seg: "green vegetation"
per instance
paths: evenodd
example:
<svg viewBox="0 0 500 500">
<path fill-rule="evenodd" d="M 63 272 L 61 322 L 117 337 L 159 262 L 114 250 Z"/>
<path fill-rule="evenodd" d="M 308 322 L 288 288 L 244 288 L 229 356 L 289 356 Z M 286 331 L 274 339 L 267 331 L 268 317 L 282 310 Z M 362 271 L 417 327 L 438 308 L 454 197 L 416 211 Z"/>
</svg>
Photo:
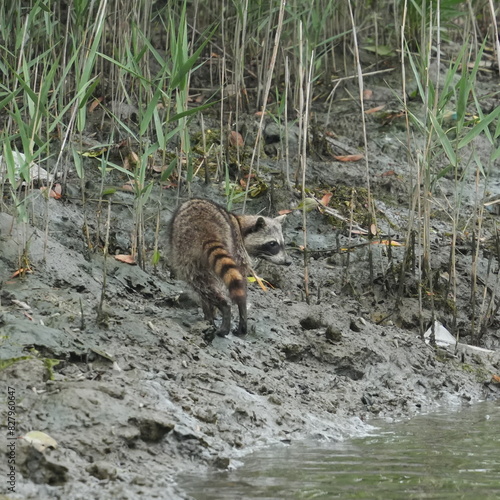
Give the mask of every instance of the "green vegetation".
<svg viewBox="0 0 500 500">
<path fill-rule="evenodd" d="M 343 228 L 363 224 L 368 241 L 379 239 L 368 151 L 364 91 L 368 76 L 396 69 L 402 76 L 390 85 L 400 100 L 400 114 L 384 112 L 384 125 L 401 116 L 407 134 L 406 159 L 413 169 L 409 189 L 410 220 L 407 229 L 405 255 L 395 264 L 389 243 L 387 269 L 382 271 L 398 290 L 395 296 L 404 297 L 409 273 L 417 278 L 421 308 L 437 309 L 434 296 L 449 306 L 457 297 L 456 251 L 458 234 L 468 235 L 472 250 L 471 334 L 477 342 L 497 311 L 495 292 L 489 298 L 478 289 L 477 264 L 481 251 L 485 195 L 492 165 L 500 158 L 500 107 L 487 110 L 476 90 L 478 75 L 486 61 L 500 61 L 494 1 L 470 2 L 463 0 L 407 0 L 371 2 L 329 0 L 274 2 L 239 0 L 175 2 L 92 0 L 24 0 L 0 4 L 0 133 L 5 171 L 1 176 L 3 196 L 0 210 L 10 211 L 25 227 L 31 222 L 30 202 L 43 194 L 35 188 L 36 178 L 31 167 L 36 164 L 48 171 L 46 201 L 55 183 L 61 183 L 63 196 L 70 179 L 78 179 L 85 217 L 83 237 L 89 250 L 108 252 L 108 236 L 90 233 L 86 215 L 95 213 L 110 232 L 112 195 L 119 189 L 129 189 L 133 195 L 131 254 L 142 267 L 159 259 L 158 238 L 149 250 L 144 237 L 147 225 L 160 225 L 147 220 L 145 213 L 154 187 L 188 187 L 198 178 L 208 182 L 220 182 L 229 207 L 266 192 L 271 184 L 260 161 L 266 153 L 262 143 L 264 119 L 274 122 L 280 134 L 280 148 L 276 155 L 286 166 L 274 179 L 303 198 L 305 293 L 308 300 L 307 201 L 322 190 L 306 185 L 309 156 L 320 158 L 330 146 L 322 128 L 311 123 L 313 103 L 321 102 L 334 113 L 336 92 L 345 85 L 346 93 L 359 104 L 360 114 L 356 122 L 363 130 L 363 143 L 358 146 L 366 168 L 365 186 L 356 186 L 363 199 L 363 206 L 357 206 L 351 185 L 337 192 L 352 192 L 350 203 L 344 196 L 325 202 L 344 213 Z M 455 188 L 439 211 L 452 227 L 447 289 L 438 295 L 432 245 L 432 220 L 436 209 L 434 196 L 442 179 L 453 179 Z M 463 193 L 466 177 L 477 178 L 477 203 L 469 217 L 463 217 Z M 101 174 L 100 192 L 91 199 L 85 187 L 91 172 Z M 244 118 L 254 111 L 261 111 L 256 130 L 244 137 Z M 478 139 L 491 145 L 488 157 L 478 154 L 475 144 Z M 298 131 L 296 151 L 290 153 L 291 126 Z M 18 252 L 27 258 L 28 237 Z M 189 121 L 199 121 L 200 132 L 193 132 Z M 375 273 L 369 256 L 371 283 Z M 211 126 L 205 129 L 204 119 L 211 119 Z"/>
</svg>

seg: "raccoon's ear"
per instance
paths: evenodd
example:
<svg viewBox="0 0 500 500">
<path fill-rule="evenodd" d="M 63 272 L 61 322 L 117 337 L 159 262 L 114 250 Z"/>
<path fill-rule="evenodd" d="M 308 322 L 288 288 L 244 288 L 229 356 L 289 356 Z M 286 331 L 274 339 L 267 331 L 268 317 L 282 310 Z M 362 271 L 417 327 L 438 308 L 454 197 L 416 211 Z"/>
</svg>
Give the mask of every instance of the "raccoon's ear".
<svg viewBox="0 0 500 500">
<path fill-rule="evenodd" d="M 266 227 L 266 222 L 264 218 L 262 217 L 258 217 L 253 230 L 256 231 L 258 231 Z"/>
<path fill-rule="evenodd" d="M 283 214 L 283 215 L 278 216 L 273 219 L 281 224 L 283 224 L 283 223 L 285 219 L 287 214 Z"/>
</svg>

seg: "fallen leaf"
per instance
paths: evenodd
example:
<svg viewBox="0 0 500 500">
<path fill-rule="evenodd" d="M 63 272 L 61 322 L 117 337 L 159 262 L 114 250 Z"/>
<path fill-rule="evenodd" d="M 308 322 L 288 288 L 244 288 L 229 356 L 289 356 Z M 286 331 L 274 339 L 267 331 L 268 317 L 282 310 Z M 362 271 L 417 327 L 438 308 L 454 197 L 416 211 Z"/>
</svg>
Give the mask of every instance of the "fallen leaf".
<svg viewBox="0 0 500 500">
<path fill-rule="evenodd" d="M 134 187 L 132 183 L 130 183 L 134 181 L 130 181 L 125 184 L 121 186 L 121 189 L 125 191 L 134 191 Z"/>
<path fill-rule="evenodd" d="M 138 154 L 132 151 L 128 154 L 129 163 L 135 167 L 136 166 L 140 163 L 140 160 Z"/>
<path fill-rule="evenodd" d="M 492 382 L 500 384 L 500 376 L 496 375 L 492 375 Z"/>
<path fill-rule="evenodd" d="M 115 255 L 114 258 L 119 261 L 125 263 L 132 265 L 136 265 L 137 264 L 135 260 L 131 255 L 123 254 L 118 254 L 120 255 Z"/>
<path fill-rule="evenodd" d="M 239 132 L 235 131 L 231 131 L 229 134 L 229 144 L 234 147 L 243 147 L 244 145 L 244 140 L 242 136 Z"/>
<path fill-rule="evenodd" d="M 363 49 L 367 51 L 375 53 L 380 56 L 395 56 L 396 54 L 393 48 L 387 45 L 374 45 L 370 46 L 364 46 Z"/>
<path fill-rule="evenodd" d="M 108 149 L 107 147 L 103 147 L 99 149 L 94 149 L 89 151 L 83 152 L 79 152 L 81 155 L 82 156 L 94 158 L 92 157 L 98 157 L 105 153 Z"/>
<path fill-rule="evenodd" d="M 392 240 L 381 240 L 379 241 L 374 241 L 370 243 L 373 244 L 379 244 L 389 246 L 403 246 L 402 243 Z"/>
<path fill-rule="evenodd" d="M 193 103 L 197 103 L 199 104 L 203 102 L 203 96 L 200 94 L 196 94 L 188 96 L 188 102 Z"/>
<path fill-rule="evenodd" d="M 387 113 L 382 121 L 382 125 L 387 125 L 391 123 L 395 120 L 397 119 L 405 116 L 405 112 L 394 112 L 390 113 Z"/>
<path fill-rule="evenodd" d="M 377 228 L 375 224 L 371 224 L 370 227 L 370 233 L 375 236 L 376 235 L 378 231 L 377 232 Z"/>
<path fill-rule="evenodd" d="M 151 168 L 152 171 L 156 173 L 161 173 L 168 168 L 168 166 L 158 165 L 153 164 Z"/>
<path fill-rule="evenodd" d="M 255 116 L 260 117 L 264 114 L 266 115 L 269 113 L 265 112 L 265 113 L 261 111 L 257 111 L 255 114 Z"/>
<path fill-rule="evenodd" d="M 381 105 L 373 108 L 371 108 L 365 111 L 365 114 L 370 114 L 375 113 L 379 111 L 380 111 L 385 108 L 385 105 Z"/>
<path fill-rule="evenodd" d="M 284 215 L 294 212 L 290 209 L 285 209 L 278 211 L 278 215 Z"/>
<path fill-rule="evenodd" d="M 388 171 L 387 171 L 381 174 L 381 177 L 394 176 L 396 176 L 397 175 L 395 171 L 394 170 L 390 170 Z"/>
<path fill-rule="evenodd" d="M 268 291 L 268 289 L 264 283 L 265 282 L 270 287 L 274 289 L 274 288 L 268 281 L 264 280 L 255 274 L 252 275 L 254 276 L 247 277 L 247 281 L 252 283 L 257 282 L 263 291 Z"/>
<path fill-rule="evenodd" d="M 62 188 L 61 184 L 57 183 L 53 186 L 52 191 L 54 194 L 53 198 L 59 199 L 62 195 Z"/>
<path fill-rule="evenodd" d="M 13 273 L 10 277 L 10 279 L 17 277 L 22 274 L 28 273 L 32 273 L 33 272 L 31 268 L 27 267 L 29 268 L 20 268 Z"/>
<path fill-rule="evenodd" d="M 46 449 L 51 448 L 57 448 L 58 444 L 52 437 L 45 433 L 40 431 L 31 431 L 24 435 L 25 436 L 20 436 L 19 439 L 22 439 L 28 443 L 40 452 L 43 453 Z"/>
<path fill-rule="evenodd" d="M 88 112 L 91 113 L 92 113 L 99 104 L 102 103 L 102 102 L 104 98 L 102 96 L 98 98 L 93 100 L 94 101 L 90 104 Z"/>
<path fill-rule="evenodd" d="M 372 98 L 373 94 L 373 91 L 369 89 L 367 89 L 363 91 L 363 98 L 364 100 L 368 100 Z"/>
<path fill-rule="evenodd" d="M 357 155 L 346 155 L 334 156 L 334 159 L 344 162 L 353 162 L 358 161 L 364 158 L 363 155 L 359 154 L 355 154 Z"/>
<path fill-rule="evenodd" d="M 60 184 L 55 184 L 52 189 L 48 190 L 49 188 L 45 186 L 40 187 L 40 192 L 44 192 L 48 191 L 48 197 L 56 199 L 60 199 L 62 195 L 62 188 Z"/>
<path fill-rule="evenodd" d="M 306 212 L 310 212 L 318 207 L 318 203 L 315 199 L 311 198 L 305 198 L 304 201 L 299 204 L 297 208 L 300 209 L 305 209 Z"/>
<path fill-rule="evenodd" d="M 30 310 L 32 308 L 25 302 L 21 301 L 17 299 L 11 299 L 11 302 L 18 306 L 19 307 L 26 310 Z"/>
<path fill-rule="evenodd" d="M 333 195 L 333 193 L 329 192 L 331 193 L 327 193 L 322 197 L 321 202 L 324 206 L 328 206 L 329 203 Z"/>
</svg>

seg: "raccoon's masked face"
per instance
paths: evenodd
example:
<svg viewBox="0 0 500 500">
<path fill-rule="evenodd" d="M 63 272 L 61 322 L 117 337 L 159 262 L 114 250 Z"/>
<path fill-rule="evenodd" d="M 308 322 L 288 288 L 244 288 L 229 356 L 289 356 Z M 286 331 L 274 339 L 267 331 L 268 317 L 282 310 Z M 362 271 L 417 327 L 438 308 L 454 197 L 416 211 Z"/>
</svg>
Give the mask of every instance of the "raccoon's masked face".
<svg viewBox="0 0 500 500">
<path fill-rule="evenodd" d="M 281 265 L 289 265 L 292 263 L 286 254 L 281 224 L 286 215 L 283 215 L 275 218 L 257 217 L 255 224 L 247 234 L 244 240 L 245 246 L 250 256 L 263 259 Z"/>
</svg>

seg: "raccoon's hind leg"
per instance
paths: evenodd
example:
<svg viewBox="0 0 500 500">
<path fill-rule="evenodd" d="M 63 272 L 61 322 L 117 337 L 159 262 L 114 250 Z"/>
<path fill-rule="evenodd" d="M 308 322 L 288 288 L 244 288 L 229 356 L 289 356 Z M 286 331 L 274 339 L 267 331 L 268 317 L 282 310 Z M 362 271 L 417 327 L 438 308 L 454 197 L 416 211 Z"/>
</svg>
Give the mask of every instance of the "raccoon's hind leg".
<svg viewBox="0 0 500 500">
<path fill-rule="evenodd" d="M 246 335 L 247 331 L 247 297 L 246 280 L 242 279 L 240 280 L 234 280 L 229 288 L 230 295 L 233 302 L 238 305 L 239 317 L 239 324 L 237 329 L 233 333 L 238 336 Z"/>
<path fill-rule="evenodd" d="M 204 276 L 196 282 L 196 289 L 200 297 L 205 319 L 213 325 L 206 333 L 206 340 L 210 341 L 216 336 L 224 337 L 229 334 L 231 325 L 231 304 L 226 294 L 226 292 L 213 282 L 213 278 L 209 276 Z M 215 325 L 215 308 L 221 311 L 222 321 L 219 329 Z"/>
<path fill-rule="evenodd" d="M 201 300 L 202 309 L 204 314 L 204 319 L 210 323 L 210 324 L 215 325 L 215 307 L 212 303 L 207 300 L 202 296 L 200 296 Z"/>
<path fill-rule="evenodd" d="M 212 326 L 210 329 L 212 333 L 212 340 L 215 335 L 222 337 L 225 337 L 230 332 L 231 316 L 231 309 L 230 304 L 226 298 L 219 294 L 213 291 L 213 295 L 210 297 L 210 301 L 202 297 L 202 307 L 205 319 L 210 322 Z M 215 317 L 214 319 L 215 308 L 220 309 L 222 316 L 222 322 L 220 328 L 217 329 L 215 325 Z"/>
<path fill-rule="evenodd" d="M 237 329 L 233 333 L 238 336 L 246 335 L 247 331 L 247 312 L 246 297 L 244 297 L 244 300 L 238 302 L 239 316 L 239 324 Z"/>
</svg>

